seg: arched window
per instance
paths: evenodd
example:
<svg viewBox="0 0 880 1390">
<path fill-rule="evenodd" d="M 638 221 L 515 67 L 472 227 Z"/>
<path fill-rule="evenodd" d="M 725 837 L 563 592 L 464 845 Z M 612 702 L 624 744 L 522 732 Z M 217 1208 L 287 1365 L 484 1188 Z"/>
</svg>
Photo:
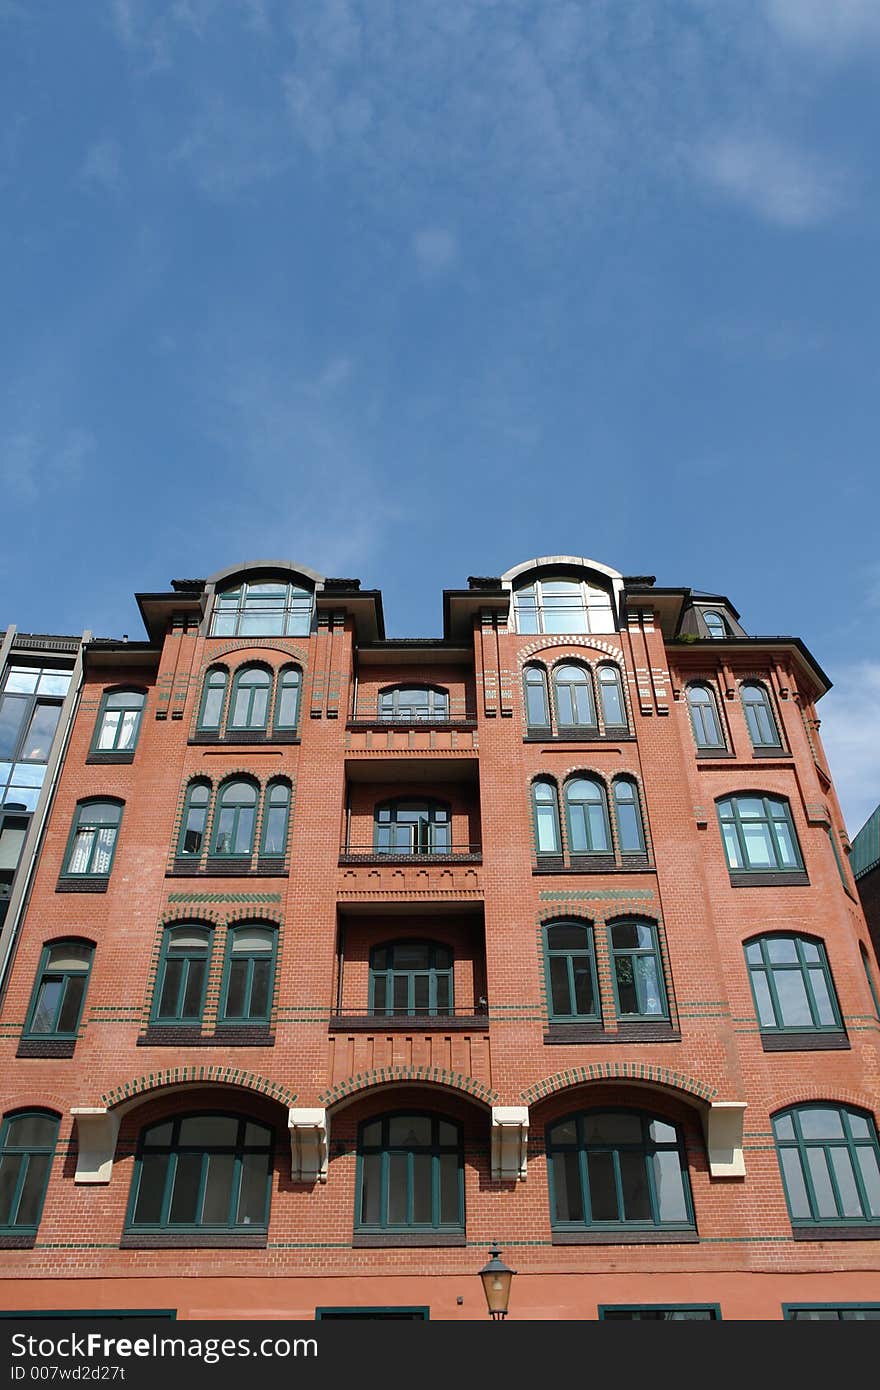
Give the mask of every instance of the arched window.
<svg viewBox="0 0 880 1390">
<path fill-rule="evenodd" d="M 270 1015 L 277 943 L 277 929 L 257 923 L 244 923 L 228 931 L 220 1019 L 224 1023 L 268 1023 Z"/>
<path fill-rule="evenodd" d="M 227 726 L 228 731 L 263 731 L 267 728 L 272 679 L 268 671 L 259 666 L 246 666 L 236 672 L 233 682 Z"/>
<path fill-rule="evenodd" d="M 626 777 L 617 777 L 613 783 L 613 793 L 619 845 L 622 854 L 645 854 L 646 848 L 638 791 L 634 781 Z"/>
<path fill-rule="evenodd" d="M 451 820 L 448 806 L 434 801 L 399 800 L 376 807 L 374 848 L 377 853 L 402 854 L 442 854 L 451 852 Z"/>
<path fill-rule="evenodd" d="M 408 722 L 431 721 L 446 721 L 449 716 L 449 699 L 448 692 L 428 687 L 412 686 L 399 686 L 380 692 L 378 716 L 382 721 L 387 720 Z"/>
<path fill-rule="evenodd" d="M 572 576 L 536 578 L 514 590 L 514 614 L 517 633 L 610 633 L 616 630 L 610 594 L 606 590 L 583 579 Z"/>
<path fill-rule="evenodd" d="M 267 1125 L 236 1115 L 205 1113 L 156 1122 L 141 1131 L 133 1171 L 127 1228 L 133 1231 L 165 1230 L 198 1231 L 238 1231 L 257 1234 L 268 1225 L 273 1133 Z"/>
<path fill-rule="evenodd" d="M 397 941 L 375 947 L 370 951 L 369 1014 L 398 1015 L 451 1015 L 453 1008 L 453 954 L 447 946 L 425 941 Z"/>
<path fill-rule="evenodd" d="M 550 728 L 550 719 L 546 672 L 543 667 L 531 665 L 524 668 L 523 675 L 527 722 L 527 728 L 544 730 Z"/>
<path fill-rule="evenodd" d="M 160 1024 L 198 1024 L 202 1018 L 213 937 L 213 929 L 196 922 L 186 922 L 167 927 L 163 934 L 162 948 L 154 993 L 154 1001 L 151 1021 Z"/>
<path fill-rule="evenodd" d="M 93 944 L 73 940 L 48 943 L 43 949 L 28 1013 L 25 1037 L 71 1039 L 76 1037 L 82 1011 L 94 950 Z"/>
<path fill-rule="evenodd" d="M 628 728 L 620 670 L 615 666 L 604 664 L 598 668 L 599 697 L 602 713 L 602 718 L 606 731 Z"/>
<path fill-rule="evenodd" d="M 580 666 L 569 664 L 554 668 L 553 682 L 557 724 L 560 729 L 597 729 L 597 723 L 591 676 L 588 670 Z"/>
<path fill-rule="evenodd" d="M 108 878 L 111 870 L 122 813 L 123 804 L 117 801 L 89 800 L 78 804 L 69 839 L 63 872 L 65 876 L 98 879 Z"/>
<path fill-rule="evenodd" d="M 566 782 L 564 790 L 569 851 L 572 855 L 581 854 L 611 853 L 611 838 L 606 797 L 604 787 L 597 779 L 584 777 L 573 777 Z"/>
<path fill-rule="evenodd" d="M 201 704 L 198 722 L 198 729 L 206 731 L 219 731 L 221 724 L 228 679 L 227 669 L 217 667 L 208 671 L 204 680 Z"/>
<path fill-rule="evenodd" d="M 781 743 L 769 695 L 764 686 L 757 683 L 746 683 L 741 686 L 741 697 L 750 738 L 754 748 L 779 748 Z"/>
<path fill-rule="evenodd" d="M 684 1147 L 678 1127 L 667 1120 L 642 1112 L 615 1109 L 577 1113 L 547 1127 L 546 1142 L 550 1184 L 551 1222 L 554 1229 L 602 1229 L 628 1231 L 635 1229 L 693 1229 L 694 1221 Z"/>
<path fill-rule="evenodd" d="M 860 953 L 873 1005 L 875 1016 L 880 1020 L 880 999 L 875 982 L 874 975 L 868 953 L 865 947 L 860 942 Z"/>
<path fill-rule="evenodd" d="M 532 790 L 536 843 L 538 855 L 548 854 L 557 855 L 561 854 L 561 843 L 556 785 L 551 780 L 541 779 L 533 783 Z"/>
<path fill-rule="evenodd" d="M 0 1233 L 23 1235 L 36 1234 L 38 1228 L 56 1145 L 60 1118 L 55 1114 L 43 1111 L 32 1111 L 6 1115 L 0 1128 Z"/>
<path fill-rule="evenodd" d="M 831 1103 L 813 1103 L 788 1108 L 772 1117 L 774 1135 L 792 1226 L 865 1226 L 880 1223 L 880 1147 L 873 1118 L 867 1113 Z"/>
<path fill-rule="evenodd" d="M 257 788 L 252 782 L 241 780 L 234 780 L 223 785 L 220 790 L 214 824 L 213 841 L 211 851 L 213 855 L 225 857 L 249 857 L 253 850 L 257 800 Z"/>
<path fill-rule="evenodd" d="M 716 610 L 702 609 L 702 617 L 710 637 L 716 639 L 724 639 L 730 635 L 729 626 L 724 616 Z"/>
<path fill-rule="evenodd" d="M 117 690 L 105 692 L 102 697 L 99 713 L 95 728 L 92 745 L 92 752 L 133 752 L 137 742 L 146 696 L 142 690 Z"/>
<path fill-rule="evenodd" d="M 201 854 L 205 836 L 210 798 L 210 786 L 207 782 L 197 781 L 191 783 L 186 792 L 177 851 L 178 857 L 189 857 L 198 858 Z"/>
<path fill-rule="evenodd" d="M 655 923 L 643 920 L 629 919 L 608 926 L 612 973 L 618 1017 L 625 1019 L 656 1019 L 668 1017 L 662 966 Z"/>
<path fill-rule="evenodd" d="M 552 1021 L 595 1021 L 599 1019 L 599 998 L 592 927 L 574 920 L 547 924 L 544 929 L 550 1016 Z"/>
<path fill-rule="evenodd" d="M 310 591 L 296 584 L 277 580 L 263 581 L 243 581 L 220 592 L 215 597 L 211 636 L 277 635 L 307 636 L 310 632 L 314 597 Z"/>
<path fill-rule="evenodd" d="M 261 856 L 265 857 L 280 858 L 284 856 L 287 844 L 290 806 L 290 786 L 284 781 L 275 781 L 270 783 L 266 790 L 264 805 L 261 850 Z"/>
<path fill-rule="evenodd" d="M 687 689 L 687 700 L 695 742 L 698 750 L 710 750 L 725 749 L 726 745 L 714 693 L 709 686 L 702 684 L 692 684 Z"/>
<path fill-rule="evenodd" d="M 772 934 L 745 943 L 745 953 L 758 1019 L 762 1032 L 841 1030 L 842 1024 L 824 946 L 820 942 L 793 935 Z"/>
<path fill-rule="evenodd" d="M 361 1231 L 407 1231 L 430 1230 L 462 1232 L 464 1228 L 464 1180 L 463 1153 L 460 1126 L 434 1114 L 404 1113 L 366 1122 L 359 1127 L 356 1228 Z"/>
<path fill-rule="evenodd" d="M 789 803 L 783 798 L 761 795 L 740 794 L 720 800 L 717 804 L 728 867 L 731 871 L 747 872 L 786 871 L 802 869 L 802 862 L 795 835 Z"/>
<path fill-rule="evenodd" d="M 282 669 L 279 676 L 275 705 L 274 726 L 275 731 L 293 731 L 297 728 L 301 683 L 301 673 L 298 667 L 289 666 Z"/>
</svg>

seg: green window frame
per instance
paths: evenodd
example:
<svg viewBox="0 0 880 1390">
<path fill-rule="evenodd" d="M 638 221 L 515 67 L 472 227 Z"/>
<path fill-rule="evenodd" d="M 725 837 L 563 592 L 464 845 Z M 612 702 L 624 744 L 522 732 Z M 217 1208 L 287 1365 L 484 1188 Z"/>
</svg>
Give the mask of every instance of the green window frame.
<svg viewBox="0 0 880 1390">
<path fill-rule="evenodd" d="M 860 941 L 859 946 L 861 958 L 867 981 L 869 990 L 873 1004 L 875 1016 L 880 1020 L 880 999 L 871 965 L 869 953 Z"/>
<path fill-rule="evenodd" d="M 268 1227 L 274 1134 L 267 1124 L 242 1116 L 223 1112 L 200 1112 L 154 1123 L 142 1130 L 137 1145 L 125 1230 L 133 1232 L 166 1231 L 232 1231 L 256 1233 Z"/>
<path fill-rule="evenodd" d="M 874 1120 L 869 1113 L 833 1103 L 816 1102 L 787 1108 L 771 1117 L 783 1185 L 793 1227 L 877 1227 L 880 1223 L 880 1145 Z"/>
<path fill-rule="evenodd" d="M 205 1005 L 208 978 L 213 947 L 213 927 L 198 921 L 170 923 L 164 930 L 151 1011 L 151 1023 L 162 1026 L 173 1025 L 196 1025 L 201 1023 Z"/>
<path fill-rule="evenodd" d="M 591 583 L 582 577 L 557 573 L 533 579 L 518 586 L 513 592 L 513 613 L 515 629 L 520 634 L 542 633 L 555 634 L 586 633 L 613 633 L 616 629 L 612 600 L 607 590 Z"/>
<path fill-rule="evenodd" d="M 211 855 L 220 858 L 250 858 L 253 854 L 258 798 L 258 788 L 256 782 L 243 778 L 235 778 L 222 784 L 218 791 L 211 842 Z"/>
<path fill-rule="evenodd" d="M 199 779 L 190 783 L 186 790 L 177 847 L 177 857 L 199 859 L 206 840 L 208 820 L 211 798 L 211 786 L 209 782 Z"/>
<path fill-rule="evenodd" d="M 374 849 L 377 854 L 411 855 L 452 853 L 451 833 L 452 829 L 451 809 L 447 803 L 431 799 L 412 799 L 398 798 L 375 806 Z"/>
<path fill-rule="evenodd" d="M 738 873 L 788 872 L 804 868 L 789 803 L 785 798 L 761 793 L 738 793 L 719 800 L 717 806 L 723 844 L 729 870 Z"/>
<path fill-rule="evenodd" d="M 861 1320 L 873 1320 L 880 1321 L 880 1303 L 847 1303 L 838 1305 L 822 1304 L 782 1304 L 783 1320 L 838 1321 Z"/>
<path fill-rule="evenodd" d="M 100 880 L 109 878 L 114 860 L 124 804 L 121 800 L 92 798 L 77 803 L 66 850 L 62 871 L 63 877 Z"/>
<path fill-rule="evenodd" d="M 782 744 L 777 722 L 769 694 L 764 685 L 758 682 L 744 682 L 739 689 L 747 727 L 753 748 L 758 749 L 782 748 Z"/>
<path fill-rule="evenodd" d="M 757 1018 L 762 1033 L 839 1031 L 843 1027 L 835 989 L 824 945 L 820 940 L 786 933 L 772 933 L 744 941 L 744 950 Z"/>
<path fill-rule="evenodd" d="M 273 727 L 275 731 L 295 731 L 298 725 L 302 679 L 302 672 L 298 666 L 284 666 L 279 673 L 275 699 Z"/>
<path fill-rule="evenodd" d="M 218 1021 L 224 1024 L 268 1024 L 272 1007 L 278 938 L 278 928 L 261 920 L 237 924 L 228 930 L 221 991 L 221 1003 Z"/>
<path fill-rule="evenodd" d="M 715 693 L 708 684 L 700 682 L 688 685 L 686 695 L 691 725 L 696 746 L 699 751 L 727 750 L 727 746 Z"/>
<path fill-rule="evenodd" d="M 370 950 L 368 1011 L 372 1015 L 414 1016 L 419 1015 L 447 1017 L 454 1013 L 453 953 L 451 947 L 432 941 L 398 940 L 379 944 Z"/>
<path fill-rule="evenodd" d="M 77 1037 L 94 954 L 94 944 L 80 939 L 69 938 L 47 942 L 43 948 L 28 1010 L 24 1036 L 31 1038 L 73 1039 Z"/>
<path fill-rule="evenodd" d="M 211 628 L 211 636 L 307 636 L 311 633 L 314 599 L 312 591 L 298 584 L 282 580 L 238 581 L 215 594 Z"/>
<path fill-rule="evenodd" d="M 606 792 L 603 784 L 597 777 L 576 775 L 566 781 L 564 787 L 565 816 L 569 851 L 572 856 L 588 854 L 613 854 L 611 832 Z"/>
<path fill-rule="evenodd" d="M 660 953 L 656 923 L 641 918 L 625 918 L 608 924 L 609 951 L 617 1016 L 622 1019 L 661 1020 L 669 1017 L 662 958 Z"/>
<path fill-rule="evenodd" d="M 260 851 L 261 858 L 283 858 L 286 852 L 288 842 L 291 798 L 291 786 L 285 779 L 275 779 L 268 784 L 264 796 Z"/>
<path fill-rule="evenodd" d="M 686 1156 L 680 1126 L 663 1117 L 630 1108 L 611 1107 L 571 1113 L 545 1128 L 552 1228 L 557 1231 L 602 1230 L 626 1232 L 634 1230 L 694 1231 L 695 1225 Z"/>
<path fill-rule="evenodd" d="M 272 675 L 264 666 L 249 664 L 236 670 L 233 680 L 226 725 L 227 737 L 239 732 L 265 732 L 268 726 L 269 713 L 272 691 Z"/>
<path fill-rule="evenodd" d="M 33 1109 L 5 1114 L 0 1129 L 0 1233 L 19 1235 L 36 1235 L 39 1225 L 57 1142 L 60 1118 L 56 1113 Z"/>
<path fill-rule="evenodd" d="M 527 729 L 539 731 L 549 731 L 551 725 L 549 703 L 547 673 L 544 667 L 528 664 L 523 670 L 523 686 Z"/>
<path fill-rule="evenodd" d="M 138 741 L 147 692 L 136 689 L 114 689 L 103 693 L 93 735 L 91 751 L 95 753 L 109 752 L 134 753 Z"/>
<path fill-rule="evenodd" d="M 197 726 L 200 731 L 210 732 L 219 731 L 222 723 L 229 677 L 229 671 L 224 667 L 214 667 L 207 672 L 204 679 Z"/>
<path fill-rule="evenodd" d="M 635 779 L 623 776 L 614 779 L 612 787 L 618 842 L 622 854 L 646 854 L 646 844 L 639 792 Z"/>
<path fill-rule="evenodd" d="M 591 672 L 587 668 L 575 663 L 566 663 L 554 668 L 552 673 L 553 697 L 558 730 L 581 730 L 599 732 Z"/>
<path fill-rule="evenodd" d="M 425 721 L 445 722 L 449 717 L 449 696 L 447 691 L 436 687 L 417 685 L 398 685 L 379 692 L 378 718 L 384 721 L 418 722 Z"/>
<path fill-rule="evenodd" d="M 616 665 L 602 664 L 597 668 L 598 692 L 603 724 L 606 732 L 623 730 L 627 732 L 629 727 L 620 669 Z"/>
<path fill-rule="evenodd" d="M 546 923 L 543 927 L 545 971 L 549 1016 L 551 1022 L 601 1022 L 600 997 L 597 977 L 593 927 L 587 922 L 568 919 Z"/>
<path fill-rule="evenodd" d="M 461 1125 L 435 1113 L 405 1110 L 362 1122 L 358 1130 L 355 1231 L 431 1231 L 463 1233 L 465 1221 L 463 1147 Z"/>
<path fill-rule="evenodd" d="M 694 1304 L 664 1305 L 652 1304 L 650 1305 L 599 1305 L 598 1312 L 599 1320 L 621 1321 L 644 1320 L 652 1321 L 707 1320 L 721 1320 L 720 1304 Z"/>
<path fill-rule="evenodd" d="M 560 856 L 561 852 L 561 837 L 557 788 L 552 779 L 540 778 L 532 783 L 532 804 L 536 849 L 539 860 L 544 855 Z"/>
</svg>

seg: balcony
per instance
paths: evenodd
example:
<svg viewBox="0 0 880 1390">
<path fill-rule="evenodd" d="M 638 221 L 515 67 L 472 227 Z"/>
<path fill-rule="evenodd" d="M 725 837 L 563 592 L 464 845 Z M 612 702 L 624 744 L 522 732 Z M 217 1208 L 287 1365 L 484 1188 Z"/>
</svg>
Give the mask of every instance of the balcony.
<svg viewBox="0 0 880 1390">
<path fill-rule="evenodd" d="M 340 846 L 339 865 L 405 865 L 422 868 L 431 865 L 468 864 L 482 864 L 482 846 L 478 843 L 428 843 L 416 846 L 403 844 L 384 846 L 377 846 L 374 839 L 368 842 L 348 840 Z"/>
<path fill-rule="evenodd" d="M 397 1009 L 360 1013 L 337 1009 L 332 1012 L 328 1026 L 330 1032 L 369 1033 L 432 1031 L 445 1033 L 454 1032 L 486 1032 L 489 1028 L 488 1004 L 482 998 L 474 1009 L 449 1008 L 420 1013 Z"/>
<path fill-rule="evenodd" d="M 419 701 L 395 702 L 383 697 L 359 696 L 350 709 L 348 727 L 386 730 L 392 727 L 399 728 L 475 729 L 477 724 L 476 708 L 458 697 L 444 699 L 430 698 L 435 692 L 424 691 L 425 698 Z"/>
</svg>

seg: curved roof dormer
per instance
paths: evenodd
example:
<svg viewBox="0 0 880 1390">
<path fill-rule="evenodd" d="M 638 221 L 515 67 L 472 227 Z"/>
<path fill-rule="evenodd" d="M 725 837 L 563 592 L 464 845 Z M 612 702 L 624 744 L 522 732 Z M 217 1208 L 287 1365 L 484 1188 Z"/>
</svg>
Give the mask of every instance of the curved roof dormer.
<svg viewBox="0 0 880 1390">
<path fill-rule="evenodd" d="M 520 633 L 612 633 L 618 630 L 619 603 L 623 588 L 623 577 L 618 571 L 585 557 L 557 555 L 532 559 L 513 567 L 501 576 L 502 586 L 512 592 L 510 628 Z"/>
<path fill-rule="evenodd" d="M 311 630 L 314 616 L 315 595 L 324 588 L 324 577 L 311 569 L 290 561 L 263 559 L 229 566 L 209 577 L 205 584 L 206 612 L 209 634 L 215 636 L 307 636 Z"/>
</svg>

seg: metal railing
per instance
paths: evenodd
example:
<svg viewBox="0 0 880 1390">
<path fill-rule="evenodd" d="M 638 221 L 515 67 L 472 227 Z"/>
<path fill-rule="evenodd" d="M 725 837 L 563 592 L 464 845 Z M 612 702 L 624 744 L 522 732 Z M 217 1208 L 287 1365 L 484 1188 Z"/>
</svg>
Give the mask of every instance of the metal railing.
<svg viewBox="0 0 880 1390">
<path fill-rule="evenodd" d="M 441 710 L 429 703 L 391 709 L 384 707 L 382 701 L 359 698 L 352 708 L 349 717 L 350 722 L 404 727 L 476 723 L 476 712 L 474 708 L 455 701 Z"/>
<path fill-rule="evenodd" d="M 340 845 L 340 860 L 359 860 L 381 862 L 395 861 L 416 862 L 443 862 L 452 860 L 473 859 L 481 857 L 482 847 L 480 843 L 449 843 L 441 845 L 424 847 L 406 846 L 377 847 L 374 842 L 347 841 Z"/>
</svg>

